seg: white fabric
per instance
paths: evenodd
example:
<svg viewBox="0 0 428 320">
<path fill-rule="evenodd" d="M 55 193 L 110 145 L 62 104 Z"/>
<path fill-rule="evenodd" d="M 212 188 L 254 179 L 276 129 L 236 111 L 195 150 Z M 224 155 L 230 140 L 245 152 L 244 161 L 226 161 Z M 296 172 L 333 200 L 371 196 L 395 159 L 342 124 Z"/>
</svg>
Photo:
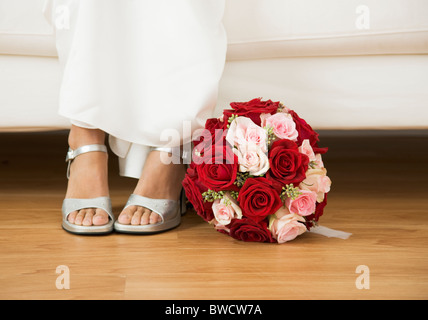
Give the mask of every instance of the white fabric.
<svg viewBox="0 0 428 320">
<path fill-rule="evenodd" d="M 189 143 L 192 131 L 203 126 L 207 118 L 211 117 L 216 104 L 218 83 L 224 67 L 227 39 L 221 22 L 224 9 L 224 0 L 137 0 L 57 0 L 52 3 L 51 12 L 62 14 L 55 16 L 56 38 L 59 57 L 64 66 L 64 74 L 60 95 L 60 114 L 74 121 L 79 121 L 109 133 L 113 151 L 123 158 L 132 157 L 139 160 L 124 160 L 121 174 L 139 178 L 147 151 L 150 146 L 162 146 L 166 143 L 161 136 L 165 129 L 173 130 L 181 135 L 180 140 L 173 143 Z M 183 130 L 183 123 L 189 123 L 192 130 Z M 137 143 L 140 147 L 131 147 Z"/>
</svg>

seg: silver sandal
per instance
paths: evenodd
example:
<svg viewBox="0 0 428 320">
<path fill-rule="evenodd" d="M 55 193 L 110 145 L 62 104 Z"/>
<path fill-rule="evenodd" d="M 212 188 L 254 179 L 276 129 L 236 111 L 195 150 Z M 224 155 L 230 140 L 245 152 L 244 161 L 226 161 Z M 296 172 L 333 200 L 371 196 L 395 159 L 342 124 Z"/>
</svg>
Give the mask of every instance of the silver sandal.
<svg viewBox="0 0 428 320">
<path fill-rule="evenodd" d="M 112 210 L 111 200 L 110 197 L 96 197 L 98 198 L 86 199 L 78 199 L 74 198 L 64 199 L 62 206 L 62 217 L 63 215 L 62 225 L 63 229 L 73 234 L 96 235 L 107 234 L 113 232 L 114 217 Z M 107 212 L 110 220 L 107 224 L 100 226 L 82 226 L 70 223 L 67 219 L 70 213 L 86 208 L 99 208 Z M 105 145 L 94 144 L 83 146 L 74 150 L 70 148 L 66 157 L 66 162 L 68 162 L 67 175 L 68 179 L 70 175 L 70 166 L 72 161 L 79 155 L 89 152 L 107 152 L 107 148 Z"/>
<path fill-rule="evenodd" d="M 180 225 L 181 221 L 181 216 L 185 214 L 186 210 L 186 199 L 184 189 L 182 189 L 179 201 L 167 199 L 154 199 L 134 194 L 131 194 L 124 208 L 125 209 L 130 206 L 134 205 L 146 208 L 156 213 L 161 217 L 162 221 L 156 224 L 138 225 L 128 225 L 122 224 L 117 221 L 114 224 L 114 230 L 120 233 L 137 234 L 153 234 L 163 232 L 174 228 Z M 173 149 L 167 148 L 152 148 L 152 150 L 167 152 L 171 153 Z"/>
</svg>

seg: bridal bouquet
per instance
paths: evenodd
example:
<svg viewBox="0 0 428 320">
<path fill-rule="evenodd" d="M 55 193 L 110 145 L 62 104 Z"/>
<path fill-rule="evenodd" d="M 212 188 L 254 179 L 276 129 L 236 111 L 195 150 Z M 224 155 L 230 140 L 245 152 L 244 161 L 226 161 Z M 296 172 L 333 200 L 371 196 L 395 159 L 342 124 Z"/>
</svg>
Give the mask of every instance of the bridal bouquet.
<svg viewBox="0 0 428 320">
<path fill-rule="evenodd" d="M 205 127 L 193 142 L 192 161 L 188 168 L 183 184 L 188 199 L 199 216 L 214 226 L 217 230 L 238 240 L 249 241 L 283 243 L 294 239 L 314 226 L 322 215 L 327 202 L 327 195 L 330 190 L 331 183 L 321 157 L 328 149 L 318 147 L 318 135 L 307 122 L 280 102 L 264 101 L 258 98 L 247 102 L 234 102 L 230 104 L 232 109 L 226 109 L 220 118 L 207 119 Z"/>
</svg>

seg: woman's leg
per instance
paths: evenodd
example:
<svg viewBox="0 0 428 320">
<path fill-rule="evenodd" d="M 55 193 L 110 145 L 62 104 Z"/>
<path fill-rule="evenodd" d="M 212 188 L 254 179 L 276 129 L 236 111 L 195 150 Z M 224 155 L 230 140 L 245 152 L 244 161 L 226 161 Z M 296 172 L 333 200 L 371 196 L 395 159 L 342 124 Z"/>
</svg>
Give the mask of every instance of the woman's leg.
<svg viewBox="0 0 428 320">
<path fill-rule="evenodd" d="M 122 140 L 144 146 L 160 146 L 164 141 L 160 139 L 162 129 L 174 129 L 181 132 L 183 121 L 191 121 L 192 128 L 201 128 L 216 106 L 217 85 L 223 70 L 227 45 L 225 33 L 221 23 L 224 9 L 224 0 L 196 1 L 192 0 L 142 1 L 88 1 L 64 1 L 70 15 L 70 28 L 56 28 L 56 36 L 60 59 L 64 64 L 64 80 L 61 87 L 59 114 L 65 117 L 86 123 Z M 87 198 L 108 195 L 106 155 L 99 152 L 92 152 L 77 157 L 72 164 L 67 197 Z M 134 193 L 152 198 L 178 199 L 184 172 L 183 166 L 165 165 L 157 160 L 154 152 L 147 161 Z M 74 223 L 98 224 L 107 222 L 107 215 L 88 209 L 71 214 L 68 219 Z M 119 218 L 142 224 L 159 219 L 144 208 L 130 208 Z M 88 143 L 74 137 L 74 128 L 70 135 L 70 146 L 74 148 Z M 81 132 L 84 137 L 91 132 Z"/>
<path fill-rule="evenodd" d="M 71 164 L 70 169 L 70 176 L 68 183 L 65 199 L 75 198 L 87 199 L 104 196 L 109 196 L 108 179 L 108 157 L 107 153 L 101 152 L 91 152 L 82 154 L 75 158 Z M 105 144 L 105 133 L 97 129 L 88 129 L 72 125 L 69 135 L 68 140 L 70 148 L 74 150 L 84 145 L 97 144 Z M 86 226 L 107 224 L 109 220 L 107 213 L 101 209 L 88 208 L 73 212 L 68 216 L 68 221 L 73 224 Z"/>
<path fill-rule="evenodd" d="M 182 187 L 181 183 L 184 178 L 185 172 L 185 168 L 184 164 L 166 164 L 161 161 L 161 151 L 151 151 L 146 160 L 141 176 L 133 193 L 142 196 L 155 199 L 165 199 L 178 200 L 179 198 Z M 118 218 L 119 223 L 124 224 L 139 225 L 154 224 L 162 221 L 159 215 L 146 208 L 137 206 L 129 206 L 121 212 Z"/>
</svg>

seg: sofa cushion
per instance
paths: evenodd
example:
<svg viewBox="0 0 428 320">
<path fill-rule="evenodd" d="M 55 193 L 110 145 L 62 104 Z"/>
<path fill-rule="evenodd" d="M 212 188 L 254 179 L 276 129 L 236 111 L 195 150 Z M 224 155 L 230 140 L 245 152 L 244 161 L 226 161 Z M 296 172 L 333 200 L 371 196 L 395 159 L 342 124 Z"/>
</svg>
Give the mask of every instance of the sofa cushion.
<svg viewBox="0 0 428 320">
<path fill-rule="evenodd" d="M 227 31 L 229 44 L 228 53 L 229 60 L 287 57 L 342 55 L 382 54 L 413 54 L 428 53 L 428 1 L 424 0 L 326 0 L 322 1 L 316 0 L 227 0 L 224 21 Z"/>
<path fill-rule="evenodd" d="M 323 0 L 227 0 L 224 18 L 224 23 L 228 37 L 228 60 L 235 60 L 287 57 L 345 55 L 388 54 L 428 54 L 428 0 Z M 53 0 L 0 0 L 0 54 L 11 54 L 56 56 L 54 31 L 43 13 L 43 9 L 46 4 L 52 4 Z M 51 14 L 55 18 L 55 9 Z"/>
<path fill-rule="evenodd" d="M 56 56 L 55 40 L 52 26 L 48 22 L 43 14 L 43 9 L 45 0 L 0 0 L 0 54 L 14 54 L 25 55 L 48 56 Z"/>
<path fill-rule="evenodd" d="M 294 110 L 312 126 L 317 129 L 428 129 L 428 55 L 361 55 L 363 56 L 319 57 L 296 57 L 290 58 L 229 61 L 226 65 L 220 85 L 216 114 L 220 115 L 223 109 L 228 108 L 231 101 L 246 101 L 258 97 L 275 101 L 281 101 L 288 107 Z"/>
</svg>

